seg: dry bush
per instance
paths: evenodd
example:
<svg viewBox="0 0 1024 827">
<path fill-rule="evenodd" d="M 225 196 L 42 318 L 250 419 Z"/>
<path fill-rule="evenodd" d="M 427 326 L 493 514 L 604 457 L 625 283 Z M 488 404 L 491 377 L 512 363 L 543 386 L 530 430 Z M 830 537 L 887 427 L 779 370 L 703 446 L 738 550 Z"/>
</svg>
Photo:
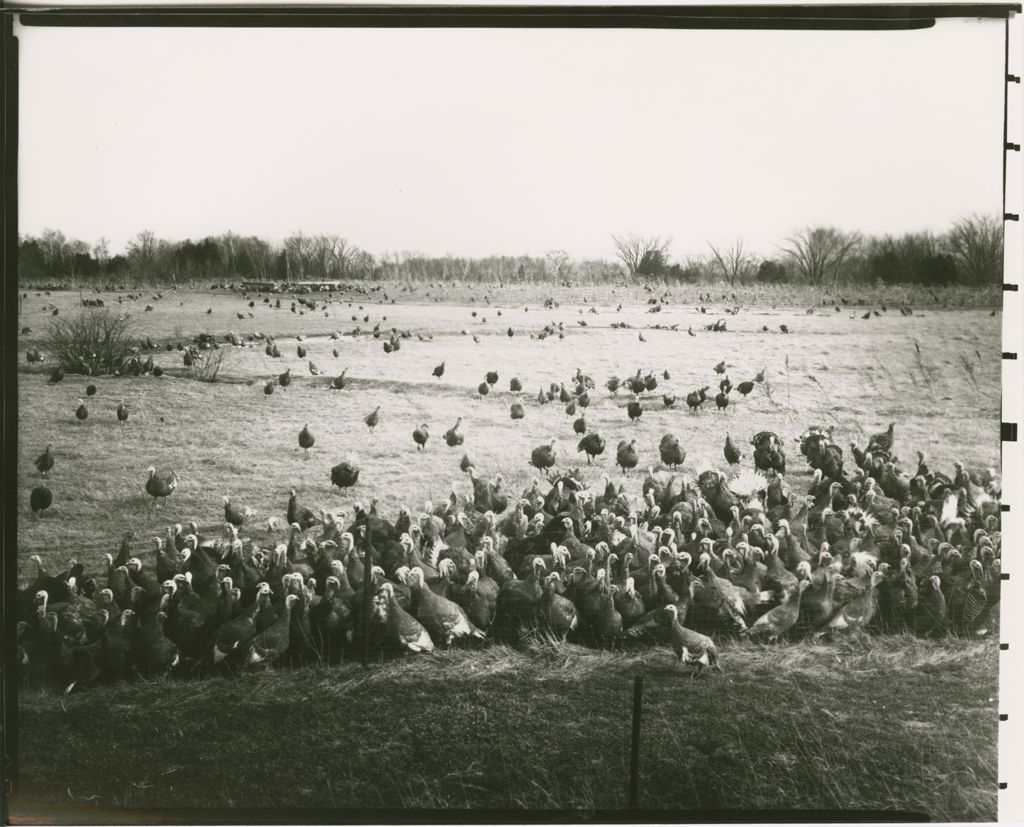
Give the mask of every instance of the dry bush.
<svg viewBox="0 0 1024 827">
<path fill-rule="evenodd" d="M 226 348 L 217 348 L 204 351 L 194 358 L 193 364 L 189 369 L 190 377 L 200 381 L 214 384 L 218 379 L 226 356 Z"/>
<path fill-rule="evenodd" d="M 138 338 L 138 326 L 134 321 L 107 308 L 81 308 L 77 312 L 54 318 L 49 325 L 45 347 L 58 361 L 66 372 L 93 375 L 114 374 L 132 354 Z"/>
</svg>

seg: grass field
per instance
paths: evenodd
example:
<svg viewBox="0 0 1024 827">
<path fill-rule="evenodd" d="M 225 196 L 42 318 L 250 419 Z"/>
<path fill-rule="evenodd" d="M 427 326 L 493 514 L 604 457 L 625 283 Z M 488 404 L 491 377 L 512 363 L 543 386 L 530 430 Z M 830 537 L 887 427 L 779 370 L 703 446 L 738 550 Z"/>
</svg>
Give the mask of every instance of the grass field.
<svg viewBox="0 0 1024 827">
<path fill-rule="evenodd" d="M 861 319 L 866 306 L 822 307 L 820 297 L 785 294 L 727 316 L 720 298 L 699 312 L 699 290 L 678 291 L 654 314 L 643 290 L 557 292 L 559 307 L 544 308 L 542 290 L 484 294 L 390 287 L 301 315 L 257 302 L 249 319 L 247 301 L 227 292 L 150 293 L 119 306 L 115 294 L 99 294 L 108 305 L 130 311 L 154 342 L 189 340 L 200 332 L 274 335 L 284 358 L 270 359 L 260 343 L 227 348 L 220 381 L 209 385 L 186 377 L 178 351 L 154 354 L 165 376 L 91 379 L 71 375 L 55 386 L 25 362 L 24 350 L 40 343 L 53 306 L 66 314 L 79 304 L 78 292 L 23 298 L 19 386 L 19 562 L 37 553 L 53 568 L 76 555 L 93 574 L 127 529 L 136 531 L 138 552 L 169 523 L 196 520 L 206 532 L 222 524 L 222 494 L 265 517 L 284 514 L 290 487 L 305 505 L 349 512 L 353 502 L 375 499 L 385 515 L 472 488 L 457 464 L 464 451 L 482 476 L 501 472 L 513 493 L 528 487 L 536 472 L 527 464 L 532 447 L 555 438 L 559 468 L 582 467 L 588 480 L 607 472 L 616 481 L 615 444 L 636 438 L 641 469 L 658 464 L 657 442 L 666 430 L 678 434 L 688 453 L 684 472 L 725 465 L 721 447 L 728 431 L 749 457 L 752 434 L 774 430 L 788 443 L 790 486 L 802 494 L 810 477 L 793 439 L 810 424 L 835 425 L 835 441 L 846 446 L 896 422 L 896 453 L 911 466 L 919 449 L 937 469 L 999 466 L 1000 330 L 990 306 L 921 305 L 904 317 L 891 302 L 879 318 Z M 886 808 L 920 812 L 941 820 L 995 819 L 996 644 L 892 638 L 817 645 L 724 648 L 724 674 L 691 683 L 673 672 L 668 651 L 613 654 L 575 649 L 451 653 L 362 671 L 358 665 L 197 682 L 138 683 L 59 698 L 33 694 L 21 698 L 21 794 L 25 803 L 71 806 L 354 806 L 600 808 L 625 806 L 630 675 L 648 674 L 642 789 L 645 807 Z M 539 388 L 570 381 L 577 367 L 597 381 L 586 420 L 609 444 L 589 470 L 562 404 L 538 405 Z M 718 381 L 712 367 L 723 359 L 735 384 L 766 368 L 767 381 L 722 414 L 710 403 L 696 415 L 685 407 L 686 392 Z M 608 394 L 603 382 L 641 370 L 660 377 L 637 426 L 626 417 L 627 393 Z M 32 461 L 52 442 L 54 507 L 33 521 L 27 495 L 38 479 Z M 143 488 L 148 465 L 175 469 L 180 488 L 154 516 Z M 351 454 L 362 469 L 359 485 L 343 494 L 330 487 L 329 468 Z M 411 332 L 397 353 L 387 354 L 369 332 L 377 324 Z M 511 377 L 521 379 L 526 418 L 516 426 L 509 417 Z M 89 380 L 99 387 L 84 425 L 73 414 Z M 441 436 L 461 415 L 465 446 L 449 450 Z M 266 397 L 263 383 L 291 366 L 292 385 Z M 296 436 L 306 421 L 318 440 L 305 461 Z M 427 449 L 417 454 L 410 433 L 422 422 L 431 426 Z M 489 369 L 500 373 L 495 390 L 481 400 L 475 389 Z M 383 420 L 372 435 L 361 420 L 379 404 Z M 123 397 L 132 414 L 120 428 L 113 410 Z M 348 384 L 341 392 L 326 387 L 345 368 Z M 562 330 L 542 340 L 529 336 L 561 322 Z M 727 320 L 726 333 L 703 330 L 718 317 Z M 259 524 L 249 534 L 261 542 L 273 542 Z M 678 395 L 674 408 L 663 407 L 665 390 Z M 447 370 L 439 382 L 430 371 L 443 360 Z M 625 479 L 639 494 L 640 470 Z M 311 378 L 309 358 L 325 372 Z M 309 355 L 296 356 L 297 334 Z"/>
</svg>

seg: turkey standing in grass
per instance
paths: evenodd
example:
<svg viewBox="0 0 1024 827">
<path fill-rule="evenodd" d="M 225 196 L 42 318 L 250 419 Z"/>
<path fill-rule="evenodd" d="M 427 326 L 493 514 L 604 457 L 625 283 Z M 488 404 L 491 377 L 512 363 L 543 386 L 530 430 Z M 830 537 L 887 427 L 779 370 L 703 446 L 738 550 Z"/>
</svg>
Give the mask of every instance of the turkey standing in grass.
<svg viewBox="0 0 1024 827">
<path fill-rule="evenodd" d="M 253 638 L 248 644 L 245 662 L 247 666 L 268 666 L 276 660 L 288 649 L 291 639 L 291 617 L 295 606 L 301 598 L 296 594 L 288 594 L 285 598 L 283 608 L 276 620 Z"/>
<path fill-rule="evenodd" d="M 627 404 L 627 413 L 631 421 L 635 424 L 642 415 L 643 409 L 638 396 L 634 395 L 634 398 Z"/>
<path fill-rule="evenodd" d="M 145 489 L 148 495 L 153 497 L 152 505 L 156 505 L 158 498 L 166 499 L 173 493 L 177 486 L 177 478 L 175 473 L 171 470 L 162 470 L 158 472 L 154 466 L 150 466 L 147 470 L 149 476 L 145 484 Z"/>
<path fill-rule="evenodd" d="M 332 485 L 339 487 L 341 489 L 352 487 L 358 480 L 360 469 L 353 464 L 347 461 L 342 461 L 331 469 L 330 477 Z"/>
<path fill-rule="evenodd" d="M 462 421 L 462 417 L 459 417 L 454 426 L 445 432 L 444 438 L 448 447 L 455 447 L 463 444 L 464 440 L 464 436 L 458 432 L 460 426 Z"/>
<path fill-rule="evenodd" d="M 875 450 L 879 450 L 886 453 L 890 453 L 894 442 L 894 424 L 890 422 L 887 431 L 876 434 L 871 437 L 868 443 L 867 450 L 869 453 Z"/>
<path fill-rule="evenodd" d="M 387 643 L 416 653 L 433 651 L 434 644 L 428 631 L 419 621 L 400 606 L 395 595 L 394 584 L 385 581 L 379 590 L 373 606 L 373 619 L 384 628 L 384 636 Z"/>
<path fill-rule="evenodd" d="M 738 464 L 743 457 L 732 441 L 730 436 L 727 432 L 724 448 L 724 456 L 729 464 Z"/>
<path fill-rule="evenodd" d="M 446 598 L 436 594 L 429 588 L 425 588 L 426 584 L 423 568 L 415 567 L 410 570 L 410 585 L 419 599 L 416 613 L 416 617 L 430 635 L 434 642 L 448 646 L 457 638 L 472 637 L 483 640 L 487 635 L 470 622 L 465 612 L 460 605 Z"/>
<path fill-rule="evenodd" d="M 723 410 L 727 408 L 729 401 L 728 394 L 723 391 L 720 391 L 715 398 L 716 405 L 719 410 Z"/>
<path fill-rule="evenodd" d="M 87 397 L 93 397 L 97 392 L 97 387 L 93 384 L 89 384 L 86 389 L 86 393 Z"/>
<path fill-rule="evenodd" d="M 485 376 L 486 381 L 489 385 L 493 387 L 498 381 L 499 377 L 497 372 L 492 370 L 487 372 Z"/>
<path fill-rule="evenodd" d="M 345 375 L 347 372 L 347 368 L 342 371 L 342 373 L 332 379 L 330 388 L 336 390 L 342 390 L 345 386 Z"/>
<path fill-rule="evenodd" d="M 75 416 L 80 422 L 84 423 L 88 416 L 88 411 L 83 400 L 79 398 L 79 404 L 75 412 Z"/>
<path fill-rule="evenodd" d="M 788 588 L 783 602 L 763 615 L 743 633 L 755 640 L 765 638 L 769 641 L 776 641 L 787 633 L 796 623 L 799 616 L 800 599 L 803 593 L 810 584 L 810 580 L 803 580 Z"/>
<path fill-rule="evenodd" d="M 414 430 L 412 435 L 414 441 L 417 446 L 417 451 L 420 451 L 426 444 L 429 438 L 428 426 L 426 424 L 422 424 Z"/>
<path fill-rule="evenodd" d="M 754 386 L 754 382 L 747 380 L 739 383 L 736 387 L 738 391 L 744 398 L 753 390 Z"/>
<path fill-rule="evenodd" d="M 704 667 L 715 667 L 721 671 L 721 667 L 718 663 L 718 656 L 716 647 L 712 639 L 681 625 L 678 618 L 678 607 L 671 603 L 664 607 L 670 618 L 671 630 L 671 642 L 674 650 L 679 660 L 679 666 L 692 665 L 696 667 L 695 671 L 691 674 L 691 679 L 702 673 Z"/>
<path fill-rule="evenodd" d="M 48 382 L 52 384 L 56 384 L 63 380 L 64 376 L 64 372 L 61 366 L 59 364 L 51 373 Z"/>
<path fill-rule="evenodd" d="M 617 447 L 616 463 L 627 473 L 638 464 L 638 456 L 635 447 L 636 440 L 627 441 L 622 439 Z"/>
<path fill-rule="evenodd" d="M 129 412 L 122 398 L 116 410 L 117 421 L 122 425 L 128 420 Z"/>
<path fill-rule="evenodd" d="M 380 416 L 380 410 L 381 406 L 378 406 L 364 418 L 364 423 L 369 427 L 371 434 L 379 422 Z"/>
<path fill-rule="evenodd" d="M 534 448 L 531 454 L 531 464 L 539 470 L 544 471 L 553 467 L 556 461 L 554 448 L 555 440 L 550 441 L 552 442 Z"/>
<path fill-rule="evenodd" d="M 613 394 L 617 394 L 617 391 L 622 381 L 616 376 L 611 376 L 607 381 L 605 387 Z"/>
<path fill-rule="evenodd" d="M 46 485 L 41 485 L 33 488 L 30 494 L 30 505 L 33 515 L 37 518 L 41 516 L 42 512 L 49 508 L 52 503 L 52 493 Z"/>
<path fill-rule="evenodd" d="M 445 362 L 443 361 L 439 365 L 435 366 L 432 372 L 433 376 L 439 379 L 442 377 L 445 371 Z"/>
<path fill-rule="evenodd" d="M 584 416 L 581 416 L 574 421 L 573 426 L 574 432 L 579 435 L 583 435 L 587 432 L 587 428 L 586 421 Z"/>
<path fill-rule="evenodd" d="M 510 413 L 511 419 L 516 422 L 524 418 L 524 408 L 520 402 L 516 401 L 511 404 Z"/>
<path fill-rule="evenodd" d="M 593 457 L 601 455 L 604 451 L 606 446 L 605 440 L 596 432 L 592 432 L 583 436 L 578 445 L 578 452 L 585 451 L 588 459 L 588 464 L 592 463 Z"/>
<path fill-rule="evenodd" d="M 321 370 L 310 359 L 308 363 L 308 368 L 311 375 L 317 376 L 321 375 Z"/>
<path fill-rule="evenodd" d="M 477 389 L 480 396 L 485 396 L 489 393 L 490 387 L 486 381 L 480 383 Z"/>
<path fill-rule="evenodd" d="M 264 386 L 264 394 L 268 396 L 274 394 L 274 384 L 272 381 L 268 381 Z"/>
<path fill-rule="evenodd" d="M 297 497 L 297 493 L 295 489 L 291 489 L 286 515 L 289 524 L 298 524 L 301 530 L 306 530 L 316 525 L 319 521 L 312 511 L 305 507 L 298 504 Z"/>
<path fill-rule="evenodd" d="M 674 468 L 685 463 L 686 451 L 681 446 L 678 439 L 675 435 L 666 433 L 661 439 L 659 445 L 659 451 L 661 460 L 663 464 Z"/>
<path fill-rule="evenodd" d="M 510 381 L 510 392 L 520 392 L 522 389 L 522 384 L 518 377 L 513 377 Z"/>
<path fill-rule="evenodd" d="M 298 444 L 304 451 L 304 456 L 307 460 L 309 457 L 309 449 L 313 447 L 315 443 L 315 437 L 308 428 L 308 423 L 305 423 L 298 436 Z"/>
<path fill-rule="evenodd" d="M 247 518 L 253 516 L 253 511 L 249 508 L 241 509 L 230 503 L 230 499 L 226 494 L 223 498 L 225 521 L 233 526 L 237 528 L 241 528 Z"/>
<path fill-rule="evenodd" d="M 472 461 L 465 452 L 460 460 L 459 467 L 462 472 L 465 473 L 469 472 L 472 467 Z"/>
<path fill-rule="evenodd" d="M 278 375 L 278 382 L 281 387 L 287 387 L 290 383 L 291 379 L 290 374 L 290 367 L 284 372 Z"/>
<path fill-rule="evenodd" d="M 35 461 L 35 466 L 42 476 L 46 477 L 48 473 L 54 466 L 54 461 L 51 452 L 52 445 L 48 444 L 43 454 L 40 455 Z"/>
</svg>

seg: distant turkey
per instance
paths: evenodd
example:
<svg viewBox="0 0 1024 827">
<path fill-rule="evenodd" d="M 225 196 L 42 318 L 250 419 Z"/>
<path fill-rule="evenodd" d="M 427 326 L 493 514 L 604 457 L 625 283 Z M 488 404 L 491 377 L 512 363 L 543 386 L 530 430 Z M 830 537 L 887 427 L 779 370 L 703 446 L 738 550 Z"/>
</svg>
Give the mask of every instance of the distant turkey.
<svg viewBox="0 0 1024 827">
<path fill-rule="evenodd" d="M 44 484 L 33 488 L 30 494 L 30 505 L 33 515 L 38 518 L 42 513 L 52 505 L 52 493 L 48 487 Z"/>
<path fill-rule="evenodd" d="M 544 471 L 550 469 L 555 465 L 555 453 L 554 448 L 555 442 L 553 439 L 550 443 L 539 446 L 533 449 L 531 453 L 531 463 L 536 469 Z"/>
<path fill-rule="evenodd" d="M 375 409 L 365 416 L 363 421 L 369 428 L 372 433 L 375 427 L 379 424 L 380 416 L 380 410 L 381 406 L 377 406 Z"/>
<path fill-rule="evenodd" d="M 636 440 L 627 441 L 623 440 L 619 442 L 617 449 L 616 458 L 617 463 L 626 473 L 638 464 L 638 456 L 635 446 Z"/>
<path fill-rule="evenodd" d="M 445 432 L 444 437 L 446 444 L 450 447 L 456 447 L 462 445 L 464 441 L 464 437 L 458 430 L 462 421 L 462 417 L 459 417 L 454 426 Z"/>
<path fill-rule="evenodd" d="M 166 500 L 176 489 L 178 480 L 174 471 L 167 469 L 158 472 L 154 466 L 150 466 L 147 470 L 149 476 L 145 484 L 145 489 L 148 495 L 153 497 L 152 505 L 156 504 L 159 498 Z"/>
<path fill-rule="evenodd" d="M 79 398 L 79 404 L 75 412 L 76 417 L 82 424 L 88 417 L 88 410 L 83 400 Z"/>
<path fill-rule="evenodd" d="M 35 461 L 35 467 L 44 478 L 48 473 L 54 466 L 54 460 L 51 451 L 52 445 L 47 444 L 45 451 Z"/>
<path fill-rule="evenodd" d="M 298 444 L 303 449 L 305 458 L 309 459 L 309 449 L 313 447 L 315 443 L 315 437 L 308 427 L 308 423 L 305 423 L 298 436 Z"/>
<path fill-rule="evenodd" d="M 429 438 L 428 426 L 426 424 L 422 424 L 414 430 L 412 435 L 418 451 L 422 450 Z"/>
<path fill-rule="evenodd" d="M 360 469 L 353 464 L 347 461 L 342 461 L 331 469 L 330 477 L 332 485 L 342 489 L 352 487 L 358 480 Z"/>
<path fill-rule="evenodd" d="M 116 410 L 117 421 L 122 425 L 128 420 L 129 412 L 124 400 L 122 398 Z"/>
<path fill-rule="evenodd" d="M 605 441 L 597 432 L 590 432 L 581 439 L 578 445 L 578 452 L 585 452 L 588 460 L 588 464 L 592 463 L 593 458 L 600 455 L 604 452 L 606 445 Z"/>
<path fill-rule="evenodd" d="M 675 435 L 666 433 L 661 439 L 659 446 L 659 451 L 661 460 L 664 465 L 674 468 L 685 463 L 686 451 L 681 446 L 678 439 Z"/>
</svg>

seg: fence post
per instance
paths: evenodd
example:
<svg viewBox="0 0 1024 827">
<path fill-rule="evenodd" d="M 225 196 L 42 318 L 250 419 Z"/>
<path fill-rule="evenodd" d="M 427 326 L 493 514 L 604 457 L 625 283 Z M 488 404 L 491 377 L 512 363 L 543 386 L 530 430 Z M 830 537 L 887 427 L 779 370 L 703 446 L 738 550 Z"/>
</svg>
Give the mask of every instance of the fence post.
<svg viewBox="0 0 1024 827">
<path fill-rule="evenodd" d="M 369 661 L 370 635 L 369 636 L 372 594 L 373 572 L 373 557 L 369 526 L 369 520 L 362 526 L 364 545 L 363 613 L 363 632 L 364 636 L 361 659 L 362 665 L 366 666 Z"/>
<path fill-rule="evenodd" d="M 629 796 L 629 807 L 635 810 L 638 806 L 639 772 L 641 722 L 643 683 L 643 675 L 636 675 L 634 679 L 633 696 L 631 753 L 630 759 Z"/>
</svg>

